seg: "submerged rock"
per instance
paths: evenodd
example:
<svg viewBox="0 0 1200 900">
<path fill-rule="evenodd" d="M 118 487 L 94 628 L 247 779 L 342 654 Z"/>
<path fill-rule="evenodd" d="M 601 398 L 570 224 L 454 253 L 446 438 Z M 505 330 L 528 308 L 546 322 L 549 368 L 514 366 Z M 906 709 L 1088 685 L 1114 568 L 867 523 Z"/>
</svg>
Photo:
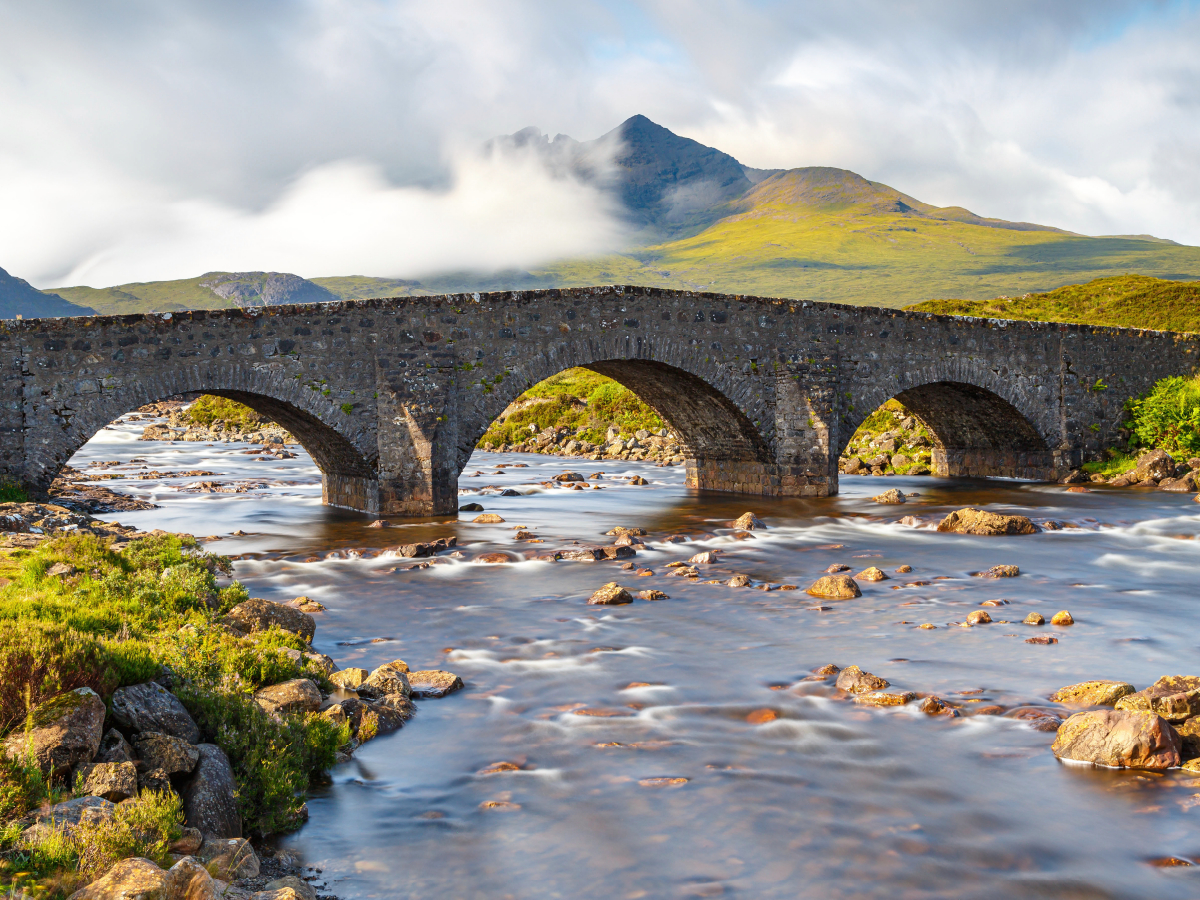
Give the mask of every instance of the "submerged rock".
<svg viewBox="0 0 1200 900">
<path fill-rule="evenodd" d="M 618 605 L 632 603 L 633 599 L 629 592 L 616 582 L 610 582 L 597 589 L 586 602 L 590 605 Z"/>
<path fill-rule="evenodd" d="M 1037 533 L 1039 529 L 1026 517 L 1022 516 L 997 514 L 974 508 L 964 508 L 948 514 L 936 528 L 940 532 L 993 536 L 1002 535 L 1021 535 Z"/>
<path fill-rule="evenodd" d="M 996 565 L 985 571 L 978 573 L 980 577 L 993 578 L 1014 577 L 1018 577 L 1020 573 L 1019 567 L 1014 565 Z"/>
<path fill-rule="evenodd" d="M 408 673 L 408 678 L 411 689 L 412 696 L 419 698 L 441 698 L 464 687 L 462 678 L 453 673 L 441 670 L 421 670 Z"/>
<path fill-rule="evenodd" d="M 729 524 L 729 526 L 735 529 L 749 531 L 766 528 L 765 524 L 752 512 L 747 512 Z"/>
<path fill-rule="evenodd" d="M 916 693 L 908 691 L 885 691 L 880 690 L 856 694 L 854 699 L 856 703 L 878 706 L 898 706 L 907 704 L 916 698 Z"/>
<path fill-rule="evenodd" d="M 506 522 L 502 517 L 497 514 L 491 513 L 485 513 L 472 520 L 473 523 L 480 524 L 498 524 Z"/>
<path fill-rule="evenodd" d="M 1165 719 L 1149 712 L 1110 710 L 1099 710 L 1073 714 L 1059 728 L 1051 750 L 1061 759 L 1119 768 L 1165 769 L 1179 766 L 1181 761 L 1181 743 L 1178 735 Z"/>
<path fill-rule="evenodd" d="M 846 575 L 827 575 L 820 578 L 809 587 L 807 593 L 813 596 L 829 599 L 850 599 L 860 597 L 861 591 L 854 579 Z"/>
<path fill-rule="evenodd" d="M 852 577 L 857 580 L 863 580 L 872 582 L 886 580 L 890 577 L 877 567 L 872 566 L 867 568 Z"/>
<path fill-rule="evenodd" d="M 906 502 L 905 493 L 896 489 L 891 489 L 871 498 L 874 502 L 882 504 L 902 504 Z"/>
<path fill-rule="evenodd" d="M 1057 626 L 1066 626 L 1074 624 L 1074 620 L 1069 611 L 1064 610 L 1055 614 L 1051 619 L 1051 624 Z"/>
<path fill-rule="evenodd" d="M 1113 680 L 1092 680 L 1062 687 L 1050 695 L 1050 701 L 1072 705 L 1089 706 L 1097 705 L 1112 706 L 1123 697 L 1135 692 L 1134 686 L 1125 682 Z"/>
<path fill-rule="evenodd" d="M 640 599 L 651 601 L 667 600 L 671 598 L 663 592 L 658 590 L 647 590 L 639 591 L 636 596 Z"/>
<path fill-rule="evenodd" d="M 851 665 L 841 670 L 836 681 L 836 687 L 841 690 L 856 694 L 883 690 L 891 685 L 887 680 L 864 671 L 856 665 Z"/>
</svg>

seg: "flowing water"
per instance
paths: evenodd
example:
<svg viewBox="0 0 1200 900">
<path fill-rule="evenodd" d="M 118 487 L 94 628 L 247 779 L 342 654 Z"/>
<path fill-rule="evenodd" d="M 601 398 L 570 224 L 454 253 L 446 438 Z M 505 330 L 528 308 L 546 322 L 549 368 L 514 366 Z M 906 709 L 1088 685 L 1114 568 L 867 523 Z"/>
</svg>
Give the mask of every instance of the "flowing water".
<svg viewBox="0 0 1200 900">
<path fill-rule="evenodd" d="M 690 492 L 681 468 L 497 454 L 475 455 L 459 484 L 465 492 L 512 487 L 520 496 L 464 493 L 507 521 L 495 526 L 453 520 L 368 529 L 369 517 L 320 506 L 319 473 L 308 458 L 258 462 L 245 445 L 137 443 L 140 423 L 102 431 L 72 463 L 143 457 L 149 469 L 211 469 L 224 480 L 262 485 L 246 493 L 197 495 L 177 491 L 187 480 L 109 482 L 110 487 L 161 503 L 161 509 L 107 516 L 127 524 L 222 536 L 206 548 L 237 557 L 236 574 L 254 595 L 282 601 L 303 594 L 323 602 L 314 645 L 344 668 L 404 659 L 411 668 L 446 668 L 464 677 L 466 689 L 442 700 L 424 701 L 403 730 L 364 745 L 309 799 L 309 824 L 285 839 L 341 898 L 641 898 L 708 896 L 859 898 L 1180 898 L 1200 896 L 1200 867 L 1156 868 L 1151 859 L 1200 856 L 1200 781 L 1179 771 L 1161 775 L 1091 770 L 1062 764 L 1049 751 L 1053 736 L 1009 715 L 971 715 L 974 708 L 1044 706 L 1055 688 L 1090 678 L 1119 678 L 1143 687 L 1164 674 L 1200 674 L 1197 649 L 1200 507 L 1187 495 L 1105 489 L 1069 494 L 1061 486 L 961 479 L 844 477 L 839 497 L 816 500 L 771 500 Z M 745 572 L 758 582 L 808 586 L 832 563 L 883 568 L 890 580 L 863 584 L 861 599 L 818 602 L 804 593 L 687 582 L 665 566 L 705 549 L 720 550 L 721 563 L 702 567 L 701 581 Z M 929 718 L 915 708 L 864 709 L 837 697 L 830 680 L 804 680 L 826 663 L 858 665 L 903 689 L 937 694 L 964 707 L 960 719 Z M 634 562 L 655 572 L 642 578 L 612 562 L 522 561 L 500 566 L 472 561 L 484 552 L 524 553 L 599 542 L 615 524 L 649 530 Z M 992 538 L 938 534 L 932 527 L 949 510 L 970 505 L 1078 526 L 1031 536 Z M 442 557 L 425 569 L 380 549 L 455 534 L 464 557 Z M 609 608 L 585 605 L 592 590 L 613 579 L 633 590 L 662 589 L 671 599 Z M 538 484 L 563 470 L 604 473 L 603 490 L 570 490 Z M 738 542 L 726 523 L 749 509 L 770 527 Z M 1000 622 L 971 628 L 951 626 L 992 598 L 1009 604 L 989 611 Z M 1049 617 L 1064 608 L 1077 620 L 1070 628 L 1018 624 L 1032 610 Z M 878 506 L 869 497 L 890 486 L 921 493 L 903 506 Z M 997 564 L 1019 564 L 1018 578 L 984 579 L 970 574 Z M 537 533 L 542 545 L 514 541 L 516 525 Z M 661 542 L 676 531 L 702 537 L 688 544 Z M 1026 644 L 1034 633 L 1054 634 L 1059 644 Z M 480 774 L 500 760 L 519 770 Z M 651 481 L 645 488 L 622 483 L 632 473 Z"/>
</svg>

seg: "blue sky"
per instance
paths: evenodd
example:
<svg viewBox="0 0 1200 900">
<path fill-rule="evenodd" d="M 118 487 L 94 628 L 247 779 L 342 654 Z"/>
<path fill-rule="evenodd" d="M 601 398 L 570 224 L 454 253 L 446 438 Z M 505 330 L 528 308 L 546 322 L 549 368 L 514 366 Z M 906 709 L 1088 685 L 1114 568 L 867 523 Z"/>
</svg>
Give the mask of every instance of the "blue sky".
<svg viewBox="0 0 1200 900">
<path fill-rule="evenodd" d="M 0 265 L 42 286 L 184 277 L 215 269 L 286 269 L 305 274 L 419 275 L 439 267 L 533 265 L 557 257 L 619 248 L 622 236 L 604 200 L 580 185 L 550 178 L 528 159 L 481 159 L 477 149 L 486 138 L 531 126 L 592 139 L 636 112 L 758 167 L 838 165 L 937 205 L 963 205 L 983 215 L 1040 222 L 1088 234 L 1148 233 L 1200 245 L 1200 8 L 1196 3 L 1054 2 L 706 2 L 428 2 L 321 0 L 270 2 L 131 0 L 106 3 L 0 0 Z"/>
</svg>

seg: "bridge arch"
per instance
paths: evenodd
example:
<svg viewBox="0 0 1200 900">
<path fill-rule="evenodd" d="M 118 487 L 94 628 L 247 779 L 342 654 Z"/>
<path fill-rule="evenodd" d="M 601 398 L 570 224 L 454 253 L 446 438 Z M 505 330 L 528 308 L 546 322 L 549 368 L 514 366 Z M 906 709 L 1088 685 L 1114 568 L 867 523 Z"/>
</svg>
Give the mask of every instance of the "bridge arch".
<svg viewBox="0 0 1200 900">
<path fill-rule="evenodd" d="M 324 502 L 334 505 L 365 509 L 377 477 L 377 454 L 373 435 L 365 429 L 355 429 L 353 419 L 324 395 L 295 381 L 250 368 L 237 367 L 218 371 L 176 370 L 159 379 L 137 380 L 92 394 L 93 401 L 68 413 L 42 410 L 62 426 L 45 455 L 36 461 L 30 479 L 33 486 L 44 491 L 79 448 L 110 423 L 137 408 L 178 394 L 205 393 L 238 401 L 287 429 L 301 444 L 322 472 Z"/>
<path fill-rule="evenodd" d="M 838 452 L 843 452 L 860 423 L 884 402 L 893 398 L 903 404 L 933 435 L 932 468 L 935 475 L 990 477 L 1012 477 L 1036 480 L 1055 480 L 1062 465 L 1054 443 L 1057 429 L 1035 402 L 1039 392 L 993 370 L 963 371 L 970 368 L 959 364 L 951 372 L 940 366 L 917 373 L 907 373 L 902 386 L 888 395 L 882 384 L 866 391 L 854 404 Z"/>
</svg>

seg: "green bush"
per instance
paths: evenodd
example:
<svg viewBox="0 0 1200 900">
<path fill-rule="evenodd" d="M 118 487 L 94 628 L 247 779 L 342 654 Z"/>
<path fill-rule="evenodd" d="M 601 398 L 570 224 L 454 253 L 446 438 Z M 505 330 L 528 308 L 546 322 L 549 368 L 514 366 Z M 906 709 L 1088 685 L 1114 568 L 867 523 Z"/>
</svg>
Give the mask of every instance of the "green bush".
<svg viewBox="0 0 1200 900">
<path fill-rule="evenodd" d="M 7 503 L 11 502 L 20 503 L 29 502 L 29 497 L 27 492 L 23 486 L 15 482 L 5 480 L 0 482 L 0 503 Z"/>
<path fill-rule="evenodd" d="M 61 693 L 87 686 L 103 696 L 117 688 L 117 677 L 104 644 L 94 636 L 54 622 L 19 620 L 0 628 L 0 734 L 24 719 L 28 710 Z"/>
<path fill-rule="evenodd" d="M 13 757 L 0 750 L 0 821 L 4 821 L 22 816 L 48 798 L 50 793 L 49 785 L 32 753 L 23 753 Z"/>
<path fill-rule="evenodd" d="M 1200 453 L 1200 381 L 1196 378 L 1172 377 L 1158 381 L 1145 396 L 1126 401 L 1126 426 L 1131 433 L 1131 444 L 1136 447 L 1163 449 L 1175 456 L 1194 456 Z"/>
<path fill-rule="evenodd" d="M 224 421 L 226 426 L 234 430 L 255 430 L 269 420 L 249 407 L 232 400 L 211 395 L 203 395 L 188 407 L 187 414 L 189 420 L 208 427 L 218 420 Z"/>
</svg>

